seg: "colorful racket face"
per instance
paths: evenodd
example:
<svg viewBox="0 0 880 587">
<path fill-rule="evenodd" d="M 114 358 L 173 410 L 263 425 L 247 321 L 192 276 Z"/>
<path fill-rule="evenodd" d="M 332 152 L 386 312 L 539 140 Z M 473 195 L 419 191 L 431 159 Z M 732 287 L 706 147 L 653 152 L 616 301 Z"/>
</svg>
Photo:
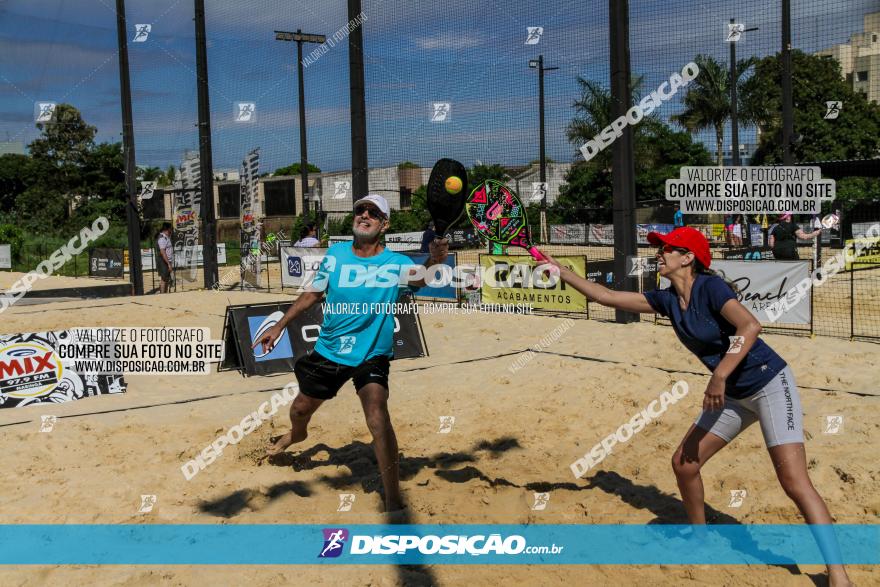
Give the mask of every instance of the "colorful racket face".
<svg viewBox="0 0 880 587">
<path fill-rule="evenodd" d="M 499 244 L 524 248 L 538 261 L 546 260 L 532 244 L 525 208 L 513 190 L 497 180 L 486 180 L 474 188 L 467 199 L 465 210 L 476 231 L 490 241 Z"/>
<path fill-rule="evenodd" d="M 428 209 L 435 226 L 435 233 L 440 237 L 446 234 L 448 229 L 462 213 L 468 191 L 467 170 L 460 162 L 445 158 L 440 160 L 433 166 L 427 187 L 426 196 Z M 446 188 L 446 180 L 454 175 L 461 179 L 463 185 L 458 193 L 450 194 Z"/>
</svg>

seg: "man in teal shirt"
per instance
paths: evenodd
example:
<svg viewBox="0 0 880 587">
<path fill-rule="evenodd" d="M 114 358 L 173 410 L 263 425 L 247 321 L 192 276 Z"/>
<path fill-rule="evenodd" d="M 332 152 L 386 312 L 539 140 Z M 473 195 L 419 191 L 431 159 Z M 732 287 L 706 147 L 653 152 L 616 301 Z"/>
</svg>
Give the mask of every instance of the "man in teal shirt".
<svg viewBox="0 0 880 587">
<path fill-rule="evenodd" d="M 313 283 L 297 300 L 278 323 L 266 332 L 256 344 L 262 344 L 264 352 L 269 350 L 291 320 L 326 297 L 324 320 L 315 348 L 296 362 L 294 369 L 300 390 L 290 409 L 292 429 L 268 447 L 269 456 L 279 454 L 291 445 L 306 439 L 308 423 L 322 402 L 333 398 L 345 382 L 352 380 L 362 404 L 384 486 L 386 511 L 401 510 L 403 506 L 399 485 L 398 445 L 388 410 L 389 386 L 388 382 L 389 362 L 393 355 L 394 318 L 392 308 L 399 296 L 401 286 L 420 287 L 425 285 L 424 278 L 413 279 L 418 267 L 410 258 L 386 249 L 380 242 L 380 237 L 389 228 L 390 209 L 384 197 L 371 194 L 355 202 L 353 226 L 354 240 L 330 246 Z M 448 242 L 444 239 L 432 241 L 426 266 L 442 264 L 448 255 Z"/>
</svg>

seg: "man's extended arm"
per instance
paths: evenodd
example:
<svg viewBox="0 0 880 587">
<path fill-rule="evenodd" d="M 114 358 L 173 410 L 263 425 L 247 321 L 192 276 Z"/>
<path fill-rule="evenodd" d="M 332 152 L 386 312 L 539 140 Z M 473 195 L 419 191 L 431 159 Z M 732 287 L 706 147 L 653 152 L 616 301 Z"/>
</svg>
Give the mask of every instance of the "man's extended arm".
<svg viewBox="0 0 880 587">
<path fill-rule="evenodd" d="M 317 303 L 321 302 L 324 297 L 324 291 L 304 291 L 296 301 L 291 306 L 277 324 L 267 330 L 261 338 L 254 343 L 253 348 L 262 343 L 263 352 L 268 352 L 274 346 L 274 342 L 281 334 L 290 322 Z"/>
</svg>

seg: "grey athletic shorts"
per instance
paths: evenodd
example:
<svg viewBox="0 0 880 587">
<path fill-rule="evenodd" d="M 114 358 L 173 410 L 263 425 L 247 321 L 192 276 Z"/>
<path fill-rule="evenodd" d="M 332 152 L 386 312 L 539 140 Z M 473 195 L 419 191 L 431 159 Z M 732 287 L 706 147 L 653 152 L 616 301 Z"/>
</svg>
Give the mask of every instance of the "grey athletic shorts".
<svg viewBox="0 0 880 587">
<path fill-rule="evenodd" d="M 742 430 L 759 420 L 767 448 L 779 445 L 804 442 L 803 425 L 803 415 L 797 389 L 791 369 L 787 366 L 761 390 L 749 397 L 740 400 L 726 397 L 723 410 L 712 412 L 702 411 L 696 422 L 696 426 L 712 433 L 730 443 Z"/>
</svg>

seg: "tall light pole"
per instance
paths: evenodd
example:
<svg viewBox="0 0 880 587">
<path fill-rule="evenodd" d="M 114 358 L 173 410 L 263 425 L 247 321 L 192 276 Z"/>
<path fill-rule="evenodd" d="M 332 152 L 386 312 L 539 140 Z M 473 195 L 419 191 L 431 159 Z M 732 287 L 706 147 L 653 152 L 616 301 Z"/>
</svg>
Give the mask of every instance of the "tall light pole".
<svg viewBox="0 0 880 587">
<path fill-rule="evenodd" d="M 730 34 L 728 38 L 730 46 L 730 108 L 732 152 L 732 166 L 741 166 L 739 146 L 738 126 L 737 83 L 738 79 L 737 74 L 736 45 L 741 37 L 741 33 L 734 36 Z M 744 236 L 746 244 L 751 245 L 751 232 L 747 220 L 747 216 L 743 215 L 743 221 Z M 758 26 L 746 29 L 744 27 L 741 32 L 745 32 L 758 30 Z M 730 25 L 736 25 L 735 18 L 730 18 Z"/>
<path fill-rule="evenodd" d="M 547 191 L 546 180 L 545 130 L 545 112 L 544 89 L 544 72 L 559 69 L 558 67 L 544 67 L 543 56 L 541 53 L 537 60 L 529 60 L 529 67 L 538 69 L 539 89 L 539 143 L 540 181 L 542 185 L 541 219 L 540 218 L 541 241 L 546 242 L 547 231 L 546 220 L 546 195 Z"/>
<path fill-rule="evenodd" d="M 275 31 L 275 39 L 281 41 L 295 41 L 297 45 L 297 57 L 300 137 L 301 165 L 300 174 L 304 201 L 308 202 L 308 164 L 304 96 L 303 62 L 302 49 L 302 43 L 307 42 L 321 44 L 326 41 L 326 36 L 317 34 L 304 34 L 299 28 L 296 32 L 280 31 Z M 316 203 L 316 213 L 318 208 Z"/>
<path fill-rule="evenodd" d="M 733 166 L 741 166 L 739 149 L 738 126 L 737 87 L 736 54 L 736 45 L 740 37 L 737 35 L 734 39 L 730 39 L 730 107 L 732 151 L 732 160 Z M 746 32 L 758 30 L 758 27 L 743 29 L 742 32 Z M 735 19 L 731 17 L 730 22 L 731 25 L 735 24 Z"/>
</svg>

